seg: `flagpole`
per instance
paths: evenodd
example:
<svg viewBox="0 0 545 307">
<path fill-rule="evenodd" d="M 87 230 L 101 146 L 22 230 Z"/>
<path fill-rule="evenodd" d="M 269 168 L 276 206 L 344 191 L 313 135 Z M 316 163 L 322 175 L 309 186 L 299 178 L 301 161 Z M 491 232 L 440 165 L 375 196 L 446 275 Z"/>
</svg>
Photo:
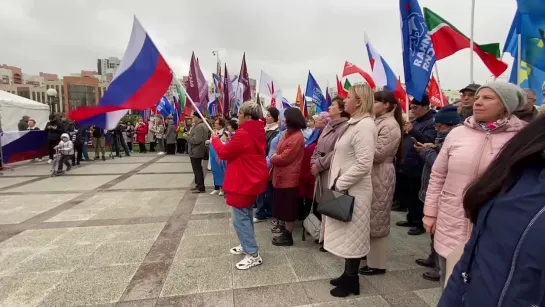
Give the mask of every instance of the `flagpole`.
<svg viewBox="0 0 545 307">
<path fill-rule="evenodd" d="M 441 85 L 438 68 L 437 61 L 434 66 L 434 69 L 437 81 L 438 87 L 439 85 L 439 90 L 441 102 L 441 107 L 444 107 L 443 102 L 444 104 L 444 100 L 443 93 L 441 87 Z"/>
<path fill-rule="evenodd" d="M 520 33 L 518 34 L 517 35 L 517 77 L 517 85 L 520 85 L 522 80 L 521 79 L 520 68 L 521 70 L 521 52 L 522 46 L 521 37 L 521 33 Z"/>
<path fill-rule="evenodd" d="M 192 105 L 194 110 L 198 113 L 200 117 L 206 125 L 210 132 L 212 132 L 214 131 L 208 122 L 199 109 L 194 102 L 191 97 L 187 92 L 185 88 L 181 87 L 181 88 L 184 92 L 186 96 L 186 99 L 189 100 Z"/>
<path fill-rule="evenodd" d="M 471 15 L 470 44 L 470 83 L 474 83 L 474 28 L 475 8 L 475 0 L 472 0 L 471 7 Z"/>
</svg>

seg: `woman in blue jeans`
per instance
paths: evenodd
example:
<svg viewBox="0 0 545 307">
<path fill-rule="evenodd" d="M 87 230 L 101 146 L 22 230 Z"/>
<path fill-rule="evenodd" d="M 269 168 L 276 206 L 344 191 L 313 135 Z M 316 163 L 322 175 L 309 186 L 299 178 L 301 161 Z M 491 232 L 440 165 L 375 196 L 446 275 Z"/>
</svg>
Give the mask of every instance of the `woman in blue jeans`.
<svg viewBox="0 0 545 307">
<path fill-rule="evenodd" d="M 263 117 L 261 106 L 254 102 L 249 101 L 242 104 L 238 112 L 239 128 L 226 145 L 215 135 L 211 138 L 211 143 L 219 159 L 227 162 L 223 188 L 226 198 L 226 203 L 233 208 L 232 213 L 232 222 L 241 245 L 229 249 L 232 255 L 246 255 L 243 259 L 236 264 L 236 269 L 245 270 L 263 264 L 255 238 L 253 223 L 253 207 L 258 195 L 265 191 L 268 179 L 268 170 L 265 158 L 266 146 L 265 132 L 263 128 L 263 123 L 259 119 Z"/>
</svg>

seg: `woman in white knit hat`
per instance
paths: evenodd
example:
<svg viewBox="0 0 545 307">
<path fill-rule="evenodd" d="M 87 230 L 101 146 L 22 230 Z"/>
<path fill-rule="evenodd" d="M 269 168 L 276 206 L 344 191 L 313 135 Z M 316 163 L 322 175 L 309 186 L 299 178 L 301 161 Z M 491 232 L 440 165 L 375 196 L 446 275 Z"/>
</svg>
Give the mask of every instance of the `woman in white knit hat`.
<svg viewBox="0 0 545 307">
<path fill-rule="evenodd" d="M 513 115 L 514 111 L 526 105 L 525 93 L 518 86 L 504 82 L 491 82 L 479 88 L 476 93 L 476 100 L 474 104 L 474 114 L 466 119 L 463 125 L 453 129 L 446 138 L 433 166 L 430 180 L 425 199 L 424 215 L 423 222 L 427 232 L 434 234 L 434 247 L 438 255 L 441 281 L 444 285 L 446 274 L 446 258 L 454 251 L 464 245 L 467 241 L 471 232 L 471 222 L 466 218 L 463 206 L 463 195 L 468 184 L 481 174 L 509 140 L 527 124 Z"/>
</svg>

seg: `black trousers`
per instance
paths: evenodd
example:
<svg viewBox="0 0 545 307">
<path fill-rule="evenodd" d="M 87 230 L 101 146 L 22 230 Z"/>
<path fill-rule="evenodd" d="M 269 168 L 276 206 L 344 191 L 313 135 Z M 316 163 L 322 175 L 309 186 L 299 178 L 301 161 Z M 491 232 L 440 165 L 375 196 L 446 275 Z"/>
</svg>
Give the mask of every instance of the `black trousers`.
<svg viewBox="0 0 545 307">
<path fill-rule="evenodd" d="M 177 138 L 177 153 L 183 153 L 187 150 L 185 150 L 187 142 L 187 141 L 188 140 L 179 138 L 178 140 Z"/>
<path fill-rule="evenodd" d="M 422 227 L 423 225 L 422 219 L 424 216 L 423 211 L 424 207 L 424 203 L 419 199 L 419 193 L 421 186 L 421 177 L 411 176 L 407 176 L 406 186 L 407 190 L 404 192 L 406 193 L 404 201 L 405 201 L 408 209 L 407 217 L 407 221 L 411 223 L 415 226 Z"/>
<path fill-rule="evenodd" d="M 133 150 L 133 142 L 131 141 L 132 142 L 127 142 L 127 146 L 130 152 L 131 151 Z"/>
<path fill-rule="evenodd" d="M 397 201 L 401 209 L 407 209 L 407 203 L 406 199 L 407 197 L 408 177 L 404 173 L 400 171 L 396 171 L 396 182 L 394 196 L 394 201 Z"/>
<path fill-rule="evenodd" d="M 67 168 L 71 166 L 70 164 L 71 164 L 72 155 L 61 155 L 61 156 L 59 160 L 57 169 L 59 173 L 60 172 L 63 170 L 63 164 L 66 165 Z"/>
<path fill-rule="evenodd" d="M 79 165 L 82 160 L 83 152 L 83 143 L 79 144 L 74 144 L 75 148 L 75 160 L 72 160 L 73 164 L 75 163 Z"/>
<path fill-rule="evenodd" d="M 147 151 L 145 144 L 146 143 L 138 143 L 139 147 L 140 154 L 141 153 L 146 153 Z"/>
<path fill-rule="evenodd" d="M 175 155 L 176 151 L 176 144 L 166 144 L 166 154 L 169 155 Z"/>
<path fill-rule="evenodd" d="M 345 261 L 345 267 L 344 274 L 348 276 L 358 276 L 358 273 L 361 261 L 361 258 L 346 258 Z"/>
<path fill-rule="evenodd" d="M 204 175 L 202 163 L 203 159 L 201 158 L 190 158 L 191 163 L 193 172 L 194 173 L 194 177 L 196 188 L 201 191 L 205 191 L 204 179 Z"/>
<path fill-rule="evenodd" d="M 59 140 L 49 140 L 48 143 L 48 149 L 49 159 L 52 160 L 55 153 L 55 151 L 54 147 L 58 145 L 59 144 Z"/>
<path fill-rule="evenodd" d="M 153 141 L 151 142 L 150 143 L 150 152 L 155 152 L 155 146 L 158 144 L 154 141 Z"/>
</svg>

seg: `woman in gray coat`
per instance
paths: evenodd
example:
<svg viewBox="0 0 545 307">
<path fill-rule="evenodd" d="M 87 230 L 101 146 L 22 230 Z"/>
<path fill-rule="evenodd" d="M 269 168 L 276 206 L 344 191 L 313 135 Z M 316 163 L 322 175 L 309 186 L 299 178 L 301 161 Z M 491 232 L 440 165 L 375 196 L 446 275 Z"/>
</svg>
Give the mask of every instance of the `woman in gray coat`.
<svg viewBox="0 0 545 307">
<path fill-rule="evenodd" d="M 337 96 L 332 100 L 332 104 L 328 111 L 329 115 L 331 119 L 325 127 L 322 132 L 317 143 L 315 150 L 311 158 L 311 173 L 317 177 L 316 196 L 316 201 L 319 201 L 324 190 L 328 189 L 330 163 L 333 156 L 334 148 L 337 141 L 346 129 L 348 126 L 347 122 L 350 117 L 348 113 L 344 111 L 344 102 L 342 98 Z M 325 224 L 322 221 L 322 229 L 318 243 L 322 243 Z M 314 212 L 318 218 L 322 218 L 315 212 Z M 322 246 L 320 250 L 325 252 Z"/>
<path fill-rule="evenodd" d="M 166 153 L 169 155 L 174 155 L 176 150 L 176 144 L 177 140 L 176 135 L 176 127 L 175 127 L 173 119 L 169 119 L 168 121 L 168 125 L 166 129 L 165 135 L 166 141 Z"/>
</svg>

